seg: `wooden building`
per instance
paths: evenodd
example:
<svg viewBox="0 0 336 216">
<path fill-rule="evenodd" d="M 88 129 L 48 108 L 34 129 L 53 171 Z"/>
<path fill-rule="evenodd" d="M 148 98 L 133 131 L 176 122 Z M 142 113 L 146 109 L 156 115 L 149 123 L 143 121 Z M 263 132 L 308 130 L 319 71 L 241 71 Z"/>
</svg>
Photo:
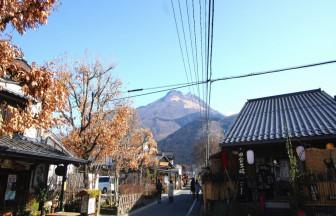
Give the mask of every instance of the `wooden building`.
<svg viewBox="0 0 336 216">
<path fill-rule="evenodd" d="M 217 184 L 217 194 L 212 193 L 208 198 L 215 200 L 234 200 L 238 202 L 253 202 L 258 203 L 262 199 L 265 208 L 289 208 L 291 199 L 290 170 L 289 153 L 288 148 L 292 150 L 297 161 L 297 167 L 301 181 L 300 189 L 303 195 L 300 202 L 304 202 L 305 206 L 328 207 L 335 213 L 336 199 L 336 172 L 335 168 L 336 152 L 333 147 L 336 142 L 336 99 L 320 89 L 306 91 L 248 100 L 240 112 L 236 120 L 226 135 L 222 144 L 222 152 L 211 157 L 212 166 L 208 173 L 208 191 L 214 188 L 213 184 Z M 286 145 L 291 141 L 291 148 Z"/>
<path fill-rule="evenodd" d="M 181 166 L 177 166 L 174 162 L 174 155 L 170 152 L 162 152 L 158 153 L 158 162 L 157 175 L 158 177 L 161 181 L 164 186 L 165 190 L 166 189 L 168 185 L 170 180 L 172 180 L 175 186 L 175 189 L 180 189 L 182 185 L 182 169 L 181 171 L 179 170 L 183 168 Z"/>
<path fill-rule="evenodd" d="M 47 182 L 49 169 L 50 165 L 55 165 L 59 167 L 58 170 L 63 177 L 63 184 L 64 184 L 67 166 L 72 163 L 76 165 L 87 162 L 74 157 L 58 142 L 54 142 L 50 136 L 42 137 L 39 132 L 32 127 L 23 134 L 14 134 L 13 137 L 5 136 L 0 137 L 0 216 L 4 212 L 14 213 L 26 209 L 29 202 L 36 197 L 36 189 L 46 186 Z M 1 78 L 0 81 L 0 101 L 5 102 L 14 106 L 19 106 L 25 108 L 27 104 L 27 97 L 22 93 L 21 88 L 18 84 L 10 80 Z M 30 69 L 29 65 L 23 60 L 16 60 L 21 66 L 28 70 Z M 1 118 L 6 114 L 0 110 Z M 59 198 L 62 200 L 63 194 L 63 189 Z"/>
<path fill-rule="evenodd" d="M 15 211 L 25 207 L 30 198 L 34 197 L 35 191 L 36 188 L 42 186 L 39 184 L 47 184 L 48 173 L 50 165 L 60 165 L 65 168 L 70 164 L 79 164 L 85 162 L 73 157 L 64 151 L 57 150 L 56 148 L 41 142 L 35 142 L 24 137 L 20 136 L 14 136 L 13 138 L 5 137 L 0 137 L 0 211 Z M 65 170 L 63 176 L 67 175 Z"/>
</svg>

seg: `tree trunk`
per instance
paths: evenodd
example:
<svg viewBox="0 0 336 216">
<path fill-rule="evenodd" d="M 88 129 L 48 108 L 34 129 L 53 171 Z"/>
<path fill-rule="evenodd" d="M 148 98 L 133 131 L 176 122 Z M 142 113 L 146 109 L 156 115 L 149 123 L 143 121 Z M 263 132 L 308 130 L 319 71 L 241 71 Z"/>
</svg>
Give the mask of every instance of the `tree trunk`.
<svg viewBox="0 0 336 216">
<path fill-rule="evenodd" d="M 140 169 L 140 177 L 139 182 L 140 184 L 138 185 L 142 186 L 142 179 L 143 171 L 141 166 Z"/>
<path fill-rule="evenodd" d="M 64 196 L 65 184 L 67 173 L 67 166 L 69 165 L 65 164 L 64 167 L 64 171 L 62 175 L 61 193 L 60 196 L 59 200 L 60 208 L 61 211 L 64 211 Z"/>
<path fill-rule="evenodd" d="M 43 201 L 42 200 L 39 204 L 40 209 L 41 213 L 41 216 L 45 216 L 45 211 L 44 206 L 45 202 Z"/>
<path fill-rule="evenodd" d="M 87 189 L 89 188 L 89 177 L 88 164 L 85 164 L 84 167 L 84 188 Z"/>
<path fill-rule="evenodd" d="M 119 180 L 120 176 L 119 178 L 119 173 L 116 172 L 115 176 L 116 174 L 115 179 L 115 192 L 117 200 L 118 200 L 119 194 Z"/>
</svg>

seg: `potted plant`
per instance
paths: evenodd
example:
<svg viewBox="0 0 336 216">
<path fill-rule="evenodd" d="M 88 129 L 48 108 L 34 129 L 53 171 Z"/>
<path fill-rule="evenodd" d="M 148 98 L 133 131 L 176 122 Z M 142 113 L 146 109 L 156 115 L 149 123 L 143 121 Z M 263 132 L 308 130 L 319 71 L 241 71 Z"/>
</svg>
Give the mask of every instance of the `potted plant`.
<svg viewBox="0 0 336 216">
<path fill-rule="evenodd" d="M 100 190 L 98 189 L 84 189 L 76 195 L 82 197 L 81 209 L 81 213 L 85 215 L 95 214 L 95 213 L 99 212 L 100 206 L 99 198 L 100 196 Z"/>
<path fill-rule="evenodd" d="M 294 153 L 293 148 L 290 137 L 288 135 L 286 143 L 287 152 L 289 159 L 290 171 L 289 169 L 290 175 L 290 180 L 291 188 L 289 196 L 290 197 L 289 201 L 294 214 L 293 215 L 301 216 L 305 215 L 303 207 L 304 207 L 305 198 L 304 194 L 302 190 L 300 179 L 300 175 L 298 167 L 298 161 Z"/>
<path fill-rule="evenodd" d="M 35 195 L 34 193 L 37 202 L 39 203 L 39 209 L 41 212 L 41 216 L 45 215 L 45 212 L 47 206 L 50 209 L 52 205 L 52 203 L 51 201 L 47 202 L 47 201 L 52 199 L 53 192 L 54 192 L 51 188 L 51 184 L 46 184 L 40 181 L 38 181 L 38 183 L 36 187 L 35 188 Z"/>
</svg>

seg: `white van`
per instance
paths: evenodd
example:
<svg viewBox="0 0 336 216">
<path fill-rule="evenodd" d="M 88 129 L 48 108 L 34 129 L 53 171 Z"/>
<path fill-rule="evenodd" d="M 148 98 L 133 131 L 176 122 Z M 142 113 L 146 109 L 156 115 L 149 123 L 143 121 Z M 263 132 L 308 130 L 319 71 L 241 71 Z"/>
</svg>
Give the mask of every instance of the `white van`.
<svg viewBox="0 0 336 216">
<path fill-rule="evenodd" d="M 98 188 L 103 192 L 101 193 L 106 193 L 111 191 L 113 194 L 115 190 L 115 180 L 114 176 L 99 176 L 98 184 Z"/>
</svg>

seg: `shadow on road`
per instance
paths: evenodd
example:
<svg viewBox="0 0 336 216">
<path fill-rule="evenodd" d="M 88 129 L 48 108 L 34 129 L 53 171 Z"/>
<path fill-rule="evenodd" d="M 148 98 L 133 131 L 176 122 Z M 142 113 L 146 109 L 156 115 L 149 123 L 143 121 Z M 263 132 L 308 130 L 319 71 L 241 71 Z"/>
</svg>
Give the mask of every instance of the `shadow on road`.
<svg viewBox="0 0 336 216">
<path fill-rule="evenodd" d="M 132 215 L 139 216 L 158 216 L 156 215 L 163 216 L 185 216 L 193 202 L 193 200 L 192 196 L 189 191 L 184 190 L 180 193 L 174 196 L 174 201 L 170 204 L 167 197 L 163 198 L 161 204 L 156 203 L 153 205 L 147 208 Z"/>
</svg>

